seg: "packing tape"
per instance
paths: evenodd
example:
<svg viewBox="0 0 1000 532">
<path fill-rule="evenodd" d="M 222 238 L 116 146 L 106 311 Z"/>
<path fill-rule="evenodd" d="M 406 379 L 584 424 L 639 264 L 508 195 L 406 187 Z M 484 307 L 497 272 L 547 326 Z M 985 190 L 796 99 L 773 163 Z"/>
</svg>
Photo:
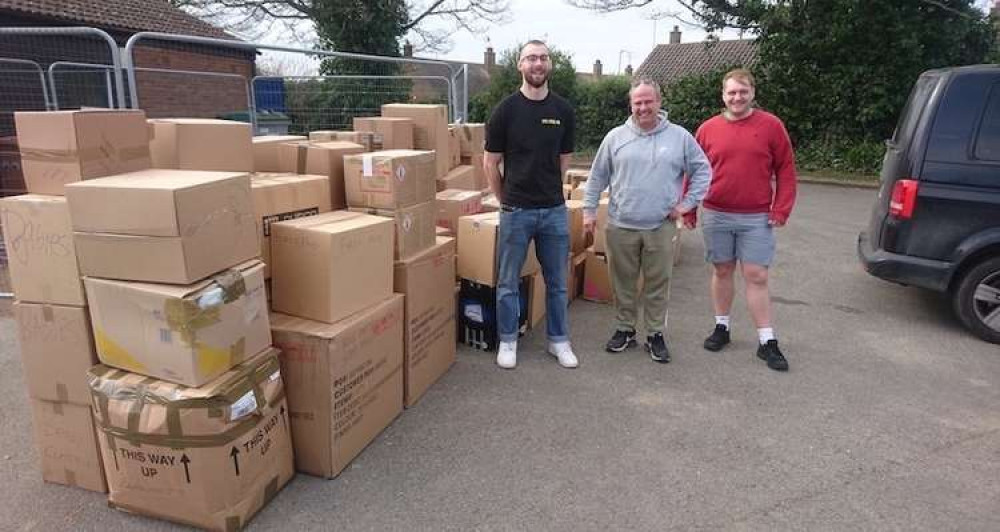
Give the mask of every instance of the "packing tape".
<svg viewBox="0 0 1000 532">
<path fill-rule="evenodd" d="M 53 402 L 52 405 L 52 411 L 54 415 L 62 416 L 64 412 L 63 409 L 63 403 L 59 402 Z"/>
<path fill-rule="evenodd" d="M 266 485 L 264 491 L 263 506 L 267 506 L 273 499 L 276 495 L 278 491 L 279 482 L 279 478 L 276 474 Z"/>
<path fill-rule="evenodd" d="M 225 522 L 225 532 L 238 532 L 241 528 L 241 521 L 239 516 L 227 516 Z"/>
<path fill-rule="evenodd" d="M 111 143 L 105 142 L 99 146 L 90 148 L 73 150 L 30 148 L 21 148 L 20 152 L 22 160 L 47 163 L 84 163 L 107 159 L 112 159 L 119 162 L 128 162 L 136 160 L 150 158 L 150 151 L 148 145 L 117 148 Z"/>
<path fill-rule="evenodd" d="M 45 322 L 50 323 L 54 321 L 54 313 L 53 309 L 50 305 L 46 304 L 42 306 L 42 310 L 43 318 Z"/>
<path fill-rule="evenodd" d="M 66 484 L 72 487 L 78 487 L 77 481 L 76 477 L 75 472 L 69 469 L 64 469 L 63 473 Z"/>
<path fill-rule="evenodd" d="M 57 382 L 56 385 L 56 391 L 57 401 L 61 403 L 69 403 L 69 398 L 68 389 L 65 383 Z"/>
<path fill-rule="evenodd" d="M 192 347 L 196 346 L 197 331 L 215 325 L 221 320 L 221 311 L 222 307 L 235 301 L 246 294 L 246 286 L 242 271 L 230 269 L 211 277 L 211 283 L 194 294 L 183 299 L 171 298 L 164 302 L 163 311 L 169 329 L 179 334 L 185 345 Z"/>
</svg>

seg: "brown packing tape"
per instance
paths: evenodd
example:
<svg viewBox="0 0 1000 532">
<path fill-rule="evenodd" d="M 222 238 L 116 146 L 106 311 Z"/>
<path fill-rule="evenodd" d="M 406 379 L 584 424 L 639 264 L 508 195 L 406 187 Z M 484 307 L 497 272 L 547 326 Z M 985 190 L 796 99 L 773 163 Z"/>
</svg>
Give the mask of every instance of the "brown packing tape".
<svg viewBox="0 0 1000 532">
<path fill-rule="evenodd" d="M 225 523 L 225 532 L 238 532 L 241 528 L 241 521 L 239 516 L 227 516 Z"/>
<path fill-rule="evenodd" d="M 148 146 L 135 146 L 123 148 L 115 148 L 111 143 L 105 142 L 100 146 L 81 150 L 72 150 L 29 148 L 20 148 L 21 159 L 37 162 L 62 163 L 88 162 L 110 158 L 119 161 L 131 161 L 150 158 L 150 151 Z"/>
<path fill-rule="evenodd" d="M 65 484 L 74 487 L 78 487 L 77 483 L 76 476 L 74 471 L 69 469 L 64 469 L 63 475 L 64 475 Z"/>
<path fill-rule="evenodd" d="M 279 477 L 275 476 L 266 484 L 264 492 L 263 502 L 263 506 L 267 506 L 273 499 L 276 495 L 278 491 L 279 481 Z"/>
<path fill-rule="evenodd" d="M 188 346 L 195 346 L 198 331 L 216 324 L 220 321 L 222 307 L 235 301 L 246 294 L 245 279 L 239 270 L 229 269 L 211 277 L 211 283 L 194 294 L 182 299 L 170 298 L 165 300 L 163 310 L 169 329 L 180 334 L 182 341 Z"/>
<path fill-rule="evenodd" d="M 42 306 L 42 310 L 43 318 L 46 323 L 50 323 L 54 321 L 54 313 L 53 309 L 50 305 L 46 304 Z"/>
<path fill-rule="evenodd" d="M 59 402 L 53 402 L 52 405 L 52 410 L 53 414 L 60 416 L 62 416 L 64 412 L 63 411 L 63 403 Z"/>
<path fill-rule="evenodd" d="M 56 384 L 56 391 L 57 401 L 61 403 L 68 403 L 69 401 L 68 389 L 66 384 L 60 382 Z"/>
</svg>

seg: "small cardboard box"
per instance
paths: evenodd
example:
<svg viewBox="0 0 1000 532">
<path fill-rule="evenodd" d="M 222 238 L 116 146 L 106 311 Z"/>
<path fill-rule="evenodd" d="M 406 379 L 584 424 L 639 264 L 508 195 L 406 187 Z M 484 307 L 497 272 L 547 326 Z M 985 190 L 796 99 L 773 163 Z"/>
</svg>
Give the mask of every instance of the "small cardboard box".
<svg viewBox="0 0 1000 532">
<path fill-rule="evenodd" d="M 533 329 L 543 322 L 546 312 L 546 288 L 543 276 L 541 272 L 536 272 L 530 276 L 531 281 L 530 298 L 528 308 L 528 327 Z"/>
<path fill-rule="evenodd" d="M 458 236 L 458 277 L 466 279 L 490 286 L 496 286 L 498 267 L 497 242 L 500 222 L 499 213 L 483 213 L 478 215 L 464 216 L 459 219 Z M 534 242 L 529 245 L 525 262 L 520 276 L 528 276 L 540 270 L 540 265 L 536 256 Z"/>
<path fill-rule="evenodd" d="M 478 191 L 449 189 L 438 192 L 435 199 L 437 213 L 436 218 L 436 225 L 452 232 L 457 231 L 459 217 L 480 213 L 482 209 L 482 194 Z"/>
<path fill-rule="evenodd" d="M 448 109 L 446 105 L 428 104 L 386 104 L 381 107 L 381 114 L 385 117 L 398 117 L 409 118 L 413 120 L 413 128 L 414 148 L 418 150 L 431 150 L 436 152 L 435 173 L 435 178 L 444 176 L 450 168 L 451 160 L 451 138 L 448 125 Z"/>
<path fill-rule="evenodd" d="M 294 477 L 291 434 L 283 381 L 276 349 L 269 348 L 201 387 L 190 388 L 98 365 L 89 372 L 94 399 L 93 404 L 103 462 L 110 490 L 108 505 L 132 512 L 211 530 L 240 530 Z"/>
<path fill-rule="evenodd" d="M 404 261 L 396 261 L 394 272 L 394 291 L 405 295 L 404 366 L 404 398 L 406 407 L 412 407 L 433 383 L 446 373 L 455 360 L 456 350 L 455 300 L 453 291 L 455 278 L 455 241 L 451 238 L 438 238 L 436 244 L 425 252 Z"/>
<path fill-rule="evenodd" d="M 568 169 L 564 175 L 564 183 L 569 184 L 575 189 L 579 187 L 581 183 L 587 181 L 590 174 L 590 170 Z"/>
<path fill-rule="evenodd" d="M 433 152 L 405 150 L 393 150 L 344 156 L 346 197 L 349 206 L 388 209 L 406 207 L 433 200 L 436 193 L 436 186 L 434 170 L 436 156 Z"/>
<path fill-rule="evenodd" d="M 326 176 L 329 180 L 330 202 L 332 210 L 347 208 L 345 187 L 344 156 L 363 153 L 365 149 L 362 145 L 350 142 L 332 141 L 314 143 L 307 148 L 305 168 L 305 173 L 309 174 Z"/>
<path fill-rule="evenodd" d="M 482 202 L 483 208 L 483 212 L 499 212 L 501 205 L 497 198 L 492 192 L 488 191 L 483 191 L 483 197 Z"/>
<path fill-rule="evenodd" d="M 363 151 L 367 152 L 380 151 L 384 150 L 382 136 L 370 131 L 341 131 L 322 130 L 309 132 L 309 140 L 313 142 L 327 142 L 336 141 L 353 143 L 363 146 Z"/>
<path fill-rule="evenodd" d="M 90 394 L 85 375 L 87 370 L 98 362 L 91 330 L 87 307 L 47 305 L 14 301 L 13 312 L 18 325 L 22 362 L 28 393 L 34 399 L 87 406 L 90 402 Z"/>
<path fill-rule="evenodd" d="M 481 156 L 484 151 L 485 145 L 485 135 L 486 133 L 485 124 L 479 123 L 464 123 L 460 124 L 454 124 L 453 127 L 457 135 L 460 142 L 460 153 L 462 157 L 471 157 L 477 155 Z"/>
<path fill-rule="evenodd" d="M 392 296 L 332 325 L 275 313 L 271 316 L 275 343 L 282 351 L 281 358 L 282 372 L 285 379 L 295 450 L 295 464 L 299 471 L 326 478 L 334 478 L 397 417 L 403 406 L 403 330 L 404 320 L 403 295 Z"/>
<path fill-rule="evenodd" d="M 461 164 L 461 155 L 460 148 L 461 144 L 459 138 L 459 133 L 453 126 L 449 126 L 449 169 L 453 169 Z"/>
<path fill-rule="evenodd" d="M 81 281 L 68 206 L 65 197 L 28 194 L 0 199 L 0 225 L 2 229 L 10 278 L 15 296 L 19 300 L 31 302 L 81 306 L 87 304 Z"/>
<path fill-rule="evenodd" d="M 107 485 L 90 404 L 84 406 L 36 399 L 30 399 L 36 450 L 38 457 L 43 480 L 47 482 L 76 487 L 100 493 L 108 493 Z M 87 375 L 85 371 L 79 378 L 87 383 Z"/>
<path fill-rule="evenodd" d="M 329 189 L 330 181 L 327 177 L 316 175 L 254 175 L 251 182 L 261 257 L 265 265 L 264 275 L 266 279 L 270 278 L 270 236 L 272 223 L 316 215 L 331 210 Z"/>
<path fill-rule="evenodd" d="M 601 199 L 596 212 L 597 218 L 597 224 L 593 239 L 593 248 L 595 253 L 606 254 L 606 232 L 608 216 L 609 199 Z"/>
<path fill-rule="evenodd" d="M 467 165 L 463 165 L 455 168 L 450 171 L 443 177 L 437 180 L 437 187 L 438 191 L 450 189 L 455 189 L 479 191 L 481 187 L 477 180 L 475 167 Z"/>
<path fill-rule="evenodd" d="M 151 168 L 150 135 L 144 111 L 138 110 L 75 110 L 73 111 L 15 112 L 14 116 L 24 181 L 29 192 L 40 194 L 62 195 L 64 185 L 77 181 Z"/>
<path fill-rule="evenodd" d="M 253 171 L 254 155 L 251 124 L 243 122 L 211 119 L 149 119 L 152 126 L 153 136 L 150 142 L 152 168 L 191 170 L 249 172 Z"/>
<path fill-rule="evenodd" d="M 392 269 L 395 223 L 390 219 L 356 212 L 336 211 L 312 217 L 272 224 L 272 308 L 278 312 L 324 322 L 333 323 L 387 298 L 392 294 Z"/>
<path fill-rule="evenodd" d="M 596 253 L 593 248 L 589 248 L 586 253 L 583 295 L 583 299 L 594 302 L 605 303 L 612 303 L 613 297 L 607 257 L 604 255 Z"/>
<path fill-rule="evenodd" d="M 394 260 L 401 260 L 411 257 L 433 246 L 435 242 L 435 227 L 436 207 L 435 202 L 427 202 L 418 205 L 392 210 L 351 207 L 349 210 L 353 212 L 360 212 L 393 219 L 395 224 L 394 249 Z"/>
<path fill-rule="evenodd" d="M 566 204 L 571 245 L 571 253 L 576 254 L 584 251 L 589 245 L 589 236 L 585 231 L 584 227 L 583 206 L 583 202 L 578 200 L 568 200 Z"/>
<path fill-rule="evenodd" d="M 587 181 L 580 182 L 571 192 L 569 199 L 574 200 L 583 201 L 585 198 Z M 605 199 L 609 198 L 609 191 L 606 189 L 601 192 L 600 197 L 601 199 Z M 566 186 L 572 186 L 570 185 L 564 185 L 564 191 Z"/>
<path fill-rule="evenodd" d="M 381 145 L 383 150 L 405 149 L 409 150 L 414 148 L 413 141 L 413 119 L 398 117 L 354 117 L 353 122 L 354 130 L 358 132 L 370 132 L 375 134 L 375 143 Z"/>
<path fill-rule="evenodd" d="M 306 166 L 308 149 L 311 144 L 309 141 L 293 141 L 278 144 L 275 149 L 277 157 L 277 171 L 287 173 L 298 174 L 302 174 L 306 173 Z"/>
<path fill-rule="evenodd" d="M 217 274 L 210 279 L 186 286 L 127 282 L 85 277 L 97 353 L 103 364 L 189 386 L 201 386 L 270 345 L 266 298 L 263 275 L 263 264 L 254 260 Z"/>
<path fill-rule="evenodd" d="M 258 256 L 259 248 L 249 174 L 168 170 L 148 170 L 70 184 L 66 188 L 80 269 L 82 275 L 128 280 L 182 284 L 188 284 Z"/>
<path fill-rule="evenodd" d="M 279 145 L 291 142 L 298 142 L 307 140 L 306 136 L 282 135 L 273 135 L 269 136 L 256 136 L 252 138 L 252 145 L 254 157 L 253 172 L 281 172 L 281 166 L 279 163 Z"/>
<path fill-rule="evenodd" d="M 461 165 L 466 165 L 474 167 L 477 187 L 480 190 L 489 188 L 489 186 L 484 167 L 484 154 L 482 152 L 469 156 L 461 156 Z"/>
<path fill-rule="evenodd" d="M 568 288 L 569 300 L 572 301 L 581 296 L 583 293 L 585 274 L 585 267 L 587 252 L 583 252 L 570 256 L 568 282 Z"/>
</svg>

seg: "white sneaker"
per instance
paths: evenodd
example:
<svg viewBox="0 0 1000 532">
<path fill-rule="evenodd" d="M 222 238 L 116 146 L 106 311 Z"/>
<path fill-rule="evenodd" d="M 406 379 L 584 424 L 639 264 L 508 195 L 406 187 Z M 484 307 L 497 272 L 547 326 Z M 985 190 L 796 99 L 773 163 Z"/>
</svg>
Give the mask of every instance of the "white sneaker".
<svg viewBox="0 0 1000 532">
<path fill-rule="evenodd" d="M 498 352 L 496 361 L 498 366 L 505 369 L 513 369 L 516 365 L 516 356 L 517 342 L 505 342 L 501 341 L 499 344 Z"/>
<path fill-rule="evenodd" d="M 549 343 L 548 348 L 548 353 L 556 357 L 560 365 L 566 368 L 574 368 L 578 367 L 579 363 L 577 358 L 574 354 L 572 350 L 569 342 L 561 342 L 557 343 Z"/>
</svg>

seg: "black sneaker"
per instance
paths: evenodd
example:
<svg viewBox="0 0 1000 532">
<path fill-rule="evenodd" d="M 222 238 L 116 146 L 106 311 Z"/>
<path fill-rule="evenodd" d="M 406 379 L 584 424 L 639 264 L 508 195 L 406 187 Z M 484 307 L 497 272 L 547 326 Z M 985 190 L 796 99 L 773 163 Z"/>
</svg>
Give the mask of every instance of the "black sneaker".
<svg viewBox="0 0 1000 532">
<path fill-rule="evenodd" d="M 721 350 L 726 345 L 730 343 L 730 331 L 725 325 L 717 324 L 710 336 L 706 338 L 703 345 L 706 350 L 716 352 Z"/>
<path fill-rule="evenodd" d="M 670 360 L 670 355 L 663 336 L 662 333 L 655 333 L 655 334 L 647 337 L 646 348 L 654 362 L 663 363 L 668 363 Z"/>
<path fill-rule="evenodd" d="M 635 333 L 634 331 L 628 331 L 616 330 L 611 339 L 606 344 L 606 351 L 614 353 L 619 353 L 628 348 L 636 346 Z"/>
<path fill-rule="evenodd" d="M 788 363 L 779 348 L 777 340 L 771 339 L 766 344 L 760 345 L 757 351 L 757 357 L 766 361 L 768 367 L 777 371 L 788 371 Z"/>
</svg>

